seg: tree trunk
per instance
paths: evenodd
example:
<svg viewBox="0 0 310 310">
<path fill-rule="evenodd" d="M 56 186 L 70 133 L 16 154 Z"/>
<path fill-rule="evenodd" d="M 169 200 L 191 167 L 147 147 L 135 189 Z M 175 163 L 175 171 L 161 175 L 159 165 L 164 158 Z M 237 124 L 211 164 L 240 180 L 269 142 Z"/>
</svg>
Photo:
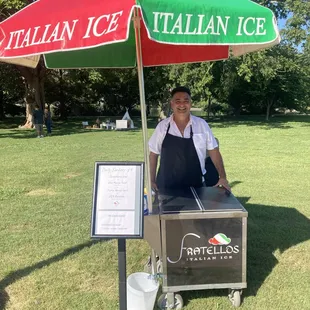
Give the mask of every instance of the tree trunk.
<svg viewBox="0 0 310 310">
<path fill-rule="evenodd" d="M 24 99 L 26 107 L 26 119 L 25 124 L 21 127 L 26 128 L 32 128 L 33 126 L 33 121 L 32 123 L 33 117 L 33 112 L 35 108 L 36 103 L 33 95 L 29 93 L 28 95 L 27 93 Z"/>
<path fill-rule="evenodd" d="M 40 109 L 44 110 L 45 104 L 44 86 L 44 82 L 45 68 L 42 59 L 34 70 L 26 67 L 18 66 L 18 68 L 24 78 L 25 86 L 26 92 L 25 90 L 25 95 L 24 99 L 26 107 L 26 118 L 25 123 L 21 128 L 32 128 L 33 126 L 32 120 L 33 116 L 33 112 L 37 104 Z"/>
</svg>

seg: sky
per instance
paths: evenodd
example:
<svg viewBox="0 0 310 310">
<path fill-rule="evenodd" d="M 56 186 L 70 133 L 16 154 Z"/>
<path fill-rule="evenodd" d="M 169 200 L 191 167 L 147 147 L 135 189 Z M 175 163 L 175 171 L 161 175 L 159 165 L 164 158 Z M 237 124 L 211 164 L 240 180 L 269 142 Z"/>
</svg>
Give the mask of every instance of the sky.
<svg viewBox="0 0 310 310">
<path fill-rule="evenodd" d="M 286 20 L 288 19 L 279 19 L 278 21 L 278 25 L 279 29 L 283 29 L 285 26 Z"/>
</svg>

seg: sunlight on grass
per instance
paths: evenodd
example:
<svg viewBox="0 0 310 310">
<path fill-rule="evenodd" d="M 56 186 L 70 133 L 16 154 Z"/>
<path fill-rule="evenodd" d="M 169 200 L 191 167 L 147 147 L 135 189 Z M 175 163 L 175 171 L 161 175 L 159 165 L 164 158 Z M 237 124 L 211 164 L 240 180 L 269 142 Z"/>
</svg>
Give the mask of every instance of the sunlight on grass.
<svg viewBox="0 0 310 310">
<path fill-rule="evenodd" d="M 88 310 L 118 310 L 118 285 L 117 242 L 113 240 L 99 242 L 90 240 L 90 222 L 95 161 L 144 161 L 141 130 L 124 132 L 108 131 L 86 131 L 78 127 L 77 122 L 72 121 L 66 124 L 57 123 L 52 136 L 37 140 L 33 131 L 14 129 L 11 125 L 0 129 L 1 144 L 0 149 L 1 162 L 0 197 L 0 309 L 15 310 Z M 310 117 L 273 118 L 269 124 L 260 119 L 221 120 L 209 122 L 219 141 L 229 179 L 233 187 L 233 192 L 249 212 L 248 229 L 248 288 L 244 290 L 242 309 L 276 310 L 289 309 L 310 310 L 310 263 L 310 201 L 309 197 L 310 177 Z M 232 309 L 226 290 L 182 291 L 186 310 L 217 309 Z M 150 251 L 145 240 L 127 240 L 127 274 L 142 270 Z M 150 128 L 149 135 L 154 131 Z"/>
<path fill-rule="evenodd" d="M 50 189 L 35 189 L 37 190 L 33 190 L 27 193 L 26 194 L 26 195 L 31 196 L 52 196 L 56 194 L 56 192 Z"/>
</svg>

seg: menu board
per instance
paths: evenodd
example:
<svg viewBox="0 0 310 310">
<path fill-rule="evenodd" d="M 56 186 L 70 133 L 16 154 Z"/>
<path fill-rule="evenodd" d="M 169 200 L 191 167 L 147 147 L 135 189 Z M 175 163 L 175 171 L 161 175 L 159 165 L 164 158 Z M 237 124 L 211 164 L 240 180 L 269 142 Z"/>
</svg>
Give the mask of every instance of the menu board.
<svg viewBox="0 0 310 310">
<path fill-rule="evenodd" d="M 142 162 L 96 162 L 95 167 L 93 202 L 91 236 L 101 238 L 143 238 L 143 177 L 144 167 Z"/>
</svg>

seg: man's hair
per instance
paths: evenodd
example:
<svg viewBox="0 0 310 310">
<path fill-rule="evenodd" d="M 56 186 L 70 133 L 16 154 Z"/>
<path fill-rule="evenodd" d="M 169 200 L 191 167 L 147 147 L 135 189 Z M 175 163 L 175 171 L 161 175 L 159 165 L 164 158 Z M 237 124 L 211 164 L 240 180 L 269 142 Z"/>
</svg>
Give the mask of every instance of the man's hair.
<svg viewBox="0 0 310 310">
<path fill-rule="evenodd" d="M 189 88 L 188 88 L 184 86 L 179 86 L 175 88 L 171 91 L 171 97 L 173 97 L 176 93 L 180 92 L 184 92 L 188 94 L 190 96 L 191 96 L 191 92 L 190 92 Z"/>
</svg>

